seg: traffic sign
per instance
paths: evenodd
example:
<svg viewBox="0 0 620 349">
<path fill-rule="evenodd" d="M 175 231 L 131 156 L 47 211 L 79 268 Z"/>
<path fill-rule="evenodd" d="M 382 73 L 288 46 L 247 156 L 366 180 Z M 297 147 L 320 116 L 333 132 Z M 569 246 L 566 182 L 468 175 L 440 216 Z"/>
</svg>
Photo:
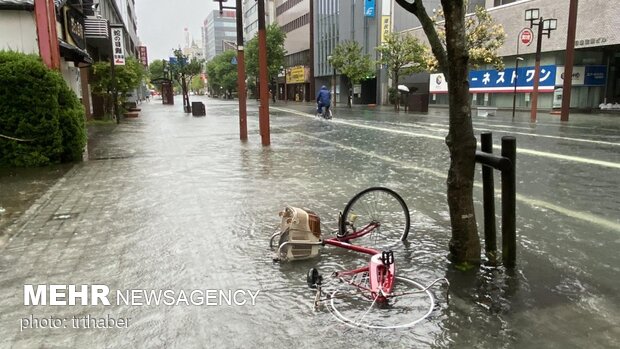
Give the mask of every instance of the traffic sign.
<svg viewBox="0 0 620 349">
<path fill-rule="evenodd" d="M 533 31 L 529 28 L 523 28 L 519 34 L 519 39 L 521 43 L 527 46 L 528 46 L 532 43 L 534 34 L 533 35 Z"/>
<path fill-rule="evenodd" d="M 231 59 L 231 64 L 236 65 L 237 65 L 238 61 L 237 63 L 237 59 L 236 56 L 232 56 L 234 57 Z"/>
</svg>

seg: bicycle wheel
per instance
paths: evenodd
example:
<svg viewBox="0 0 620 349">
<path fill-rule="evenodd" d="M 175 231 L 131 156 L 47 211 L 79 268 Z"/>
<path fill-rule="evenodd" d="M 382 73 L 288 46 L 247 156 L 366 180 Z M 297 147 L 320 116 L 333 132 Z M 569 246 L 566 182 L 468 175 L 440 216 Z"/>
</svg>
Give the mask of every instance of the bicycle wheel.
<svg viewBox="0 0 620 349">
<path fill-rule="evenodd" d="M 376 248 L 386 248 L 394 246 L 400 241 L 406 241 L 410 227 L 410 216 L 409 211 L 405 202 L 397 193 L 390 189 L 382 187 L 371 187 L 360 192 L 353 197 L 346 205 L 340 220 L 339 233 L 342 236 L 362 229 L 372 223 L 377 223 L 380 225 L 369 233 L 361 237 L 353 239 L 360 244 Z"/>
</svg>

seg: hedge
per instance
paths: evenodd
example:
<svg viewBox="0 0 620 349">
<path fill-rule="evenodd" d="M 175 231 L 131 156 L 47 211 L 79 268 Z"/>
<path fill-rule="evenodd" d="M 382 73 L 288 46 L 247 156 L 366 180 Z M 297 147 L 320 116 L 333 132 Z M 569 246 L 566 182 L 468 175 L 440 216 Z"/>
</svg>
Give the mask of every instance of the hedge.
<svg viewBox="0 0 620 349">
<path fill-rule="evenodd" d="M 0 138 L 0 167 L 25 167 L 42 166 L 55 163 L 80 160 L 86 141 L 86 133 L 84 127 L 84 110 L 76 95 L 66 84 L 59 72 L 47 68 L 38 56 L 0 50 L 0 134 L 10 137 L 29 141 L 17 141 L 4 137 Z"/>
</svg>

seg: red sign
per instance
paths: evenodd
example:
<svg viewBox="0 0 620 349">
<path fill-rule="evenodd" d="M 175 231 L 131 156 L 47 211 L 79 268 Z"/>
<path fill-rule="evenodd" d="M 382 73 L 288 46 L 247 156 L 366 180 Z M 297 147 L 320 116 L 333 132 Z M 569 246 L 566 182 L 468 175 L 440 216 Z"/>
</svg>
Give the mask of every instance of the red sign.
<svg viewBox="0 0 620 349">
<path fill-rule="evenodd" d="M 147 46 L 140 46 L 138 47 L 139 51 L 139 58 L 141 63 L 146 67 L 148 67 Z"/>
<path fill-rule="evenodd" d="M 524 28 L 520 33 L 519 35 L 519 39 L 521 43 L 526 45 L 527 46 L 528 46 L 532 43 L 533 39 L 533 32 L 532 30 L 528 28 Z"/>
</svg>

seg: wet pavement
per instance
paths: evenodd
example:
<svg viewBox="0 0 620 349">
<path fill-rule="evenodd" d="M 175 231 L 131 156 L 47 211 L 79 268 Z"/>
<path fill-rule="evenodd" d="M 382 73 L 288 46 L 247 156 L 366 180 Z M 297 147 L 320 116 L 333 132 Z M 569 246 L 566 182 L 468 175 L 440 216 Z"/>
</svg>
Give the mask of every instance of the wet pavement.
<svg viewBox="0 0 620 349">
<path fill-rule="evenodd" d="M 449 158 L 445 144 L 447 109 L 433 109 L 428 115 L 395 114 L 388 108 L 336 108 L 331 122 L 314 118 L 312 104 L 278 103 L 271 107 L 271 147 L 260 146 L 256 103 L 249 101 L 249 142 L 239 142 L 237 102 L 193 97 L 207 103 L 207 118 L 183 114 L 181 105 L 164 106 L 154 101 L 142 105 L 140 118 L 105 128 L 89 146 L 89 160 L 72 168 L 7 228 L 12 236 L 0 250 L 0 347 L 202 347 L 233 348 L 265 346 L 271 348 L 393 347 L 562 348 L 608 348 L 620 346 L 619 246 L 620 222 L 620 118 L 616 116 L 573 115 L 570 123 L 562 126 L 555 116 L 539 113 L 539 122 L 531 126 L 528 115 L 473 118 L 477 134 L 490 129 L 497 145 L 502 135 L 515 135 L 518 143 L 517 178 L 518 269 L 514 273 L 490 267 L 468 272 L 453 271 L 445 258 L 450 235 L 445 186 Z M 314 209 L 328 227 L 335 227 L 338 214 L 354 194 L 369 186 L 387 186 L 402 195 L 411 210 L 412 226 L 408 244 L 395 249 L 399 274 L 425 284 L 445 276 L 451 283 L 449 304 L 444 299 L 445 289 L 433 289 L 438 302 L 429 317 L 411 329 L 386 331 L 353 329 L 337 322 L 327 310 L 312 310 L 313 293 L 307 289 L 305 275 L 309 267 L 317 265 L 321 272 L 364 265 L 366 257 L 326 247 L 315 261 L 273 264 L 267 241 L 279 222 L 278 213 L 286 204 Z M 103 284 L 115 290 L 225 290 L 260 290 L 255 305 L 125 305 L 25 306 L 24 284 Z M 73 328 L 72 317 L 128 319 L 126 328 Z M 66 328 L 32 328 L 35 319 L 67 318 Z M 481 189 L 476 188 L 477 222 L 482 227 Z"/>
</svg>

